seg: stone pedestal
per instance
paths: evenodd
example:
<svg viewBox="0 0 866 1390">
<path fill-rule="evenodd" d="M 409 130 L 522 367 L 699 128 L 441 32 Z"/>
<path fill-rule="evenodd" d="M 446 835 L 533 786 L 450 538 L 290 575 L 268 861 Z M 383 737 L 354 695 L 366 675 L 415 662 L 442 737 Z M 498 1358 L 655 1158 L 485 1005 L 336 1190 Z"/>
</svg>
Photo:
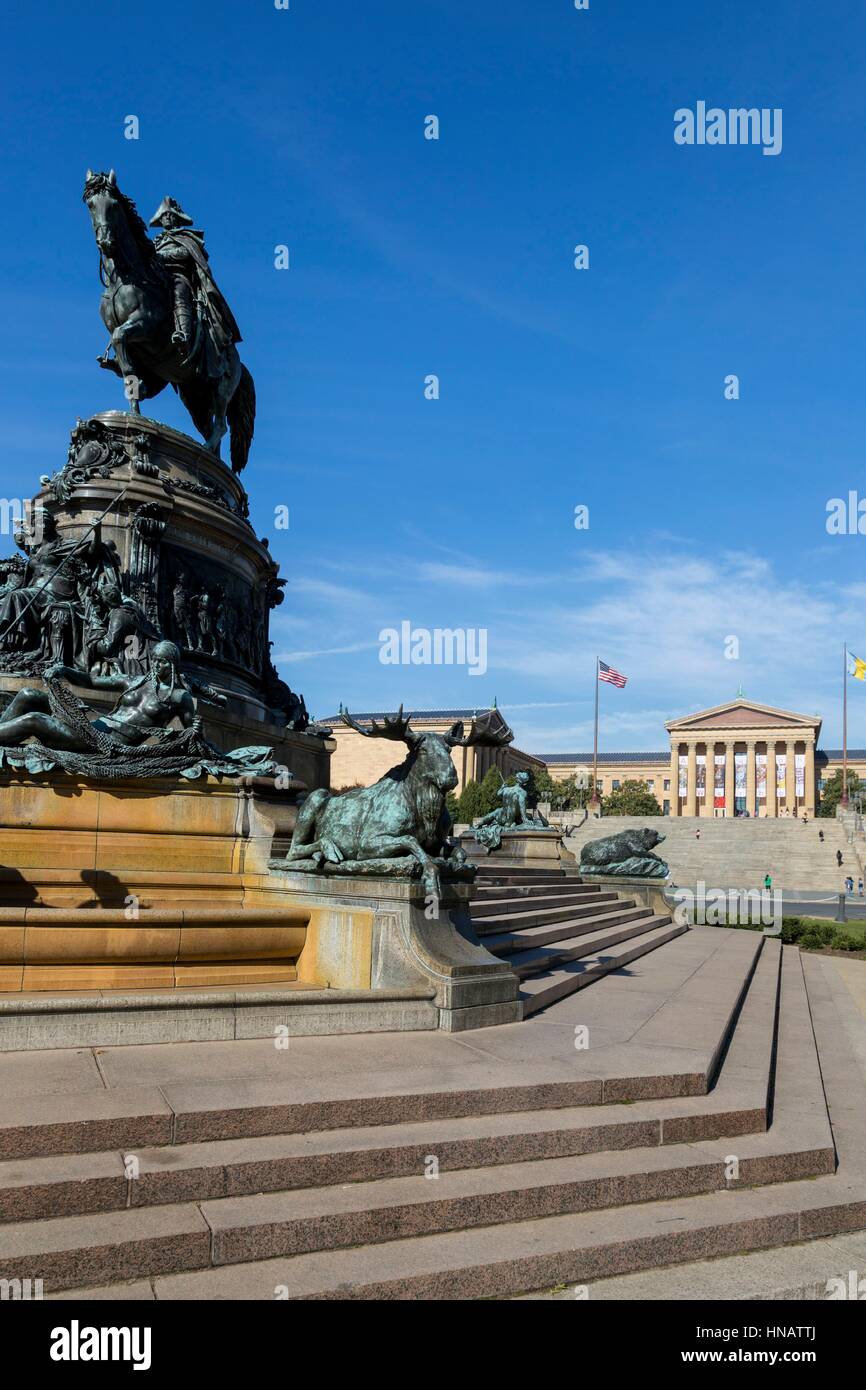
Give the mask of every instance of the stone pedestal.
<svg viewBox="0 0 866 1390">
<path fill-rule="evenodd" d="M 298 783 L 278 792 L 268 779 L 233 780 L 166 778 L 125 782 L 89 780 L 57 772 L 36 777 L 5 771 L 0 778 L 0 907 L 123 908 L 132 896 L 142 909 L 165 909 L 202 904 L 240 906 L 249 898 L 250 884 L 261 876 L 269 887 L 268 864 L 269 856 L 288 844 L 295 821 Z"/>
<path fill-rule="evenodd" d="M 472 861 L 491 870 L 509 869 L 557 872 L 566 871 L 576 872 L 577 864 L 575 856 L 566 848 L 561 830 L 552 827 L 544 830 L 503 830 L 501 846 L 489 854 L 470 831 L 458 836 L 460 845 Z"/>
<path fill-rule="evenodd" d="M 594 874 L 583 878 L 584 882 L 600 886 L 603 891 L 616 891 L 629 898 L 633 898 L 637 904 L 650 908 L 656 915 L 673 914 L 673 908 L 666 900 L 665 894 L 674 892 L 666 880 L 612 875 Z"/>
<path fill-rule="evenodd" d="M 250 525 L 247 494 L 240 480 L 227 465 L 191 437 L 148 417 L 108 410 L 79 423 L 73 432 L 67 465 L 49 478 L 46 474 L 34 502 L 54 517 L 60 542 L 83 542 L 98 517 L 103 548 L 113 556 L 123 597 L 137 605 L 153 628 L 180 648 L 185 676 L 218 692 L 223 704 L 201 699 L 199 708 L 207 737 L 224 750 L 252 744 L 273 747 L 275 758 L 310 788 L 329 786 L 329 760 L 334 742 L 286 727 L 298 714 L 287 688 L 269 664 L 269 613 L 282 601 L 284 584 L 267 543 Z M 39 687 L 38 672 L 43 653 L 31 645 L 25 650 L 0 652 L 0 709 L 24 685 Z M 77 691 L 94 708 L 108 711 L 116 704 L 117 693 L 81 687 Z M 81 658 L 66 651 L 61 663 L 81 665 Z"/>
<path fill-rule="evenodd" d="M 296 897 L 315 912 L 316 926 L 298 960 L 299 980 L 322 987 L 380 990 L 425 985 L 434 989 L 440 1029 L 453 1032 L 519 1021 L 522 1015 L 518 980 L 506 963 L 491 955 L 479 942 L 471 926 L 468 907 L 472 884 L 445 884 L 434 917 L 420 881 L 405 879 L 322 877 L 274 869 L 271 875 L 283 894 Z"/>
</svg>

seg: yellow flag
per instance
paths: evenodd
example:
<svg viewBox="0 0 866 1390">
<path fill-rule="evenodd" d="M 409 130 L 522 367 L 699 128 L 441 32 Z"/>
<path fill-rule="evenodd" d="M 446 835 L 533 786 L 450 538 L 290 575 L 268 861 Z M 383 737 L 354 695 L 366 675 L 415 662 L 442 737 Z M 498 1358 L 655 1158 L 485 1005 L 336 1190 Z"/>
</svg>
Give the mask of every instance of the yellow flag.
<svg viewBox="0 0 866 1390">
<path fill-rule="evenodd" d="M 849 660 L 851 664 L 849 667 L 849 674 L 855 678 L 862 681 L 866 680 L 866 660 L 858 658 L 849 652 Z"/>
</svg>

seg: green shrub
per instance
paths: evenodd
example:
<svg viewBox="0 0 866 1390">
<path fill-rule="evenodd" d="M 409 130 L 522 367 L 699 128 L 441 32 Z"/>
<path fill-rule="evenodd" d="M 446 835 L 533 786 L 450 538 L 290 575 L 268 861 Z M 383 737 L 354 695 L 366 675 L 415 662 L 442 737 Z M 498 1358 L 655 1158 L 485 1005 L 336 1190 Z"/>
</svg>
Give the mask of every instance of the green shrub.
<svg viewBox="0 0 866 1390">
<path fill-rule="evenodd" d="M 847 927 L 833 921 L 788 916 L 782 919 L 781 942 L 787 945 L 797 945 L 805 949 L 816 950 L 826 947 L 836 950 L 853 951 L 866 951 L 866 925 L 858 923 Z M 748 930 L 764 930 L 761 923 L 730 923 L 729 925 Z"/>
</svg>

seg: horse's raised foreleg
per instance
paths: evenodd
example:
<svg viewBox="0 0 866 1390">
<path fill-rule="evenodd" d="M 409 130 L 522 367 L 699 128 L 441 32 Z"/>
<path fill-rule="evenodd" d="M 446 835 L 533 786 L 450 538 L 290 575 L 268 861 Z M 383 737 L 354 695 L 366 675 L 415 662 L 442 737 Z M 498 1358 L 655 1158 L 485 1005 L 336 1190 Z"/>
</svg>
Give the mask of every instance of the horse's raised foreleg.
<svg viewBox="0 0 866 1390">
<path fill-rule="evenodd" d="M 142 310 L 136 310 L 112 332 L 112 343 L 116 356 L 118 373 L 123 377 L 126 384 L 126 395 L 133 413 L 140 413 L 139 401 L 141 393 L 141 382 L 130 355 L 129 348 L 139 341 L 147 341 L 152 335 L 153 327 L 150 317 Z"/>
</svg>

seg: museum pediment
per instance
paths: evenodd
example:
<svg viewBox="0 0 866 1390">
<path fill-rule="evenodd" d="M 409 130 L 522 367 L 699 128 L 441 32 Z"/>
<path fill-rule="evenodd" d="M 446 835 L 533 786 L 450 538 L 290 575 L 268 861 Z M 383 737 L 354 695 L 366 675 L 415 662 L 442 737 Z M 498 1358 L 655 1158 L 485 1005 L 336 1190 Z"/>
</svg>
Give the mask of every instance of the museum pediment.
<svg viewBox="0 0 866 1390">
<path fill-rule="evenodd" d="M 765 706 L 752 702 L 737 700 L 721 706 L 711 708 L 667 723 L 666 728 L 671 732 L 695 732 L 701 730 L 739 730 L 753 728 L 782 728 L 818 730 L 821 724 L 821 717 L 800 714 L 790 711 Z"/>
</svg>

